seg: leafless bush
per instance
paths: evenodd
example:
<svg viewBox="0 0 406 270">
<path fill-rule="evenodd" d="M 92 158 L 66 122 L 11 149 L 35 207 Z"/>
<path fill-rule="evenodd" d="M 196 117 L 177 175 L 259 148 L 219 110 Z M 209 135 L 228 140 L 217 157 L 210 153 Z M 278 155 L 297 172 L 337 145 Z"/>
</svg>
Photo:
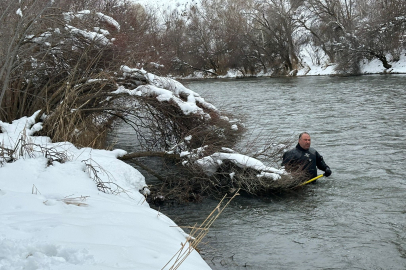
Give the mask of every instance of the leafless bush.
<svg viewBox="0 0 406 270">
<path fill-rule="evenodd" d="M 210 146 L 211 151 L 215 151 L 222 147 L 229 147 L 233 145 L 241 132 L 236 132 L 231 130 L 229 121 L 223 119 L 215 112 L 210 113 L 210 121 L 198 115 L 184 115 L 180 109 L 169 102 L 160 102 L 153 98 L 148 98 L 138 105 L 137 114 L 133 123 L 138 140 L 144 149 L 152 150 L 157 149 L 179 153 L 186 150 L 193 149 L 206 145 Z M 189 136 L 192 138 L 187 141 L 183 139 Z"/>
<path fill-rule="evenodd" d="M 90 158 L 86 160 L 82 160 L 82 161 L 86 166 L 87 171 L 89 175 L 94 181 L 99 191 L 109 194 L 115 194 L 115 195 L 119 194 L 124 193 L 128 195 L 127 191 L 120 186 L 116 183 L 114 182 L 114 178 L 111 174 L 111 173 L 102 168 L 98 163 L 93 160 L 93 159 Z M 104 175 L 109 179 L 113 179 L 110 181 L 103 181 L 100 175 Z"/>
<path fill-rule="evenodd" d="M 62 101 L 63 92 L 82 83 L 84 78 L 91 79 L 103 79 L 103 71 L 114 65 L 112 47 L 108 45 L 108 41 L 101 33 L 94 32 L 93 27 L 102 26 L 106 23 L 100 19 L 101 15 L 97 13 L 89 14 L 81 14 L 80 19 L 66 10 L 60 10 L 56 1 L 28 1 L 25 6 L 20 7 L 21 16 L 14 16 L 15 12 L 7 13 L 8 24 L 1 24 L 0 28 L 1 36 L 0 42 L 7 42 L 0 47 L 4 56 L 0 76 L 0 82 L 2 83 L 0 104 L 1 106 L 0 119 L 9 122 L 17 118 L 28 115 L 39 109 L 44 109 L 48 112 L 54 109 L 56 104 Z M 7 1 L 10 10 L 17 10 L 19 4 L 14 1 Z"/>
<path fill-rule="evenodd" d="M 15 161 L 16 159 L 14 156 L 15 150 L 13 149 L 8 148 L 2 145 L 0 147 L 0 166 L 3 166 L 5 162 L 6 163 Z"/>
<path fill-rule="evenodd" d="M 120 97 L 110 94 L 115 86 L 109 78 L 104 79 L 82 80 L 72 87 L 67 79 L 66 84 L 62 84 L 60 89 L 52 96 L 47 105 L 42 109 L 42 113 L 48 115 L 45 120 L 43 125 L 43 129 L 39 134 L 48 136 L 55 141 L 69 141 L 80 147 L 104 148 L 105 144 L 105 138 L 110 127 L 111 122 L 116 116 L 121 114 L 121 109 L 113 103 Z"/>
<path fill-rule="evenodd" d="M 209 167 L 199 165 L 197 161 L 209 157 L 211 152 L 205 153 L 205 148 L 201 148 L 191 153 L 186 157 L 180 158 L 175 162 L 171 166 L 167 164 L 169 173 L 159 176 L 159 182 L 150 187 L 152 195 L 149 199 L 149 202 L 159 204 L 165 202 L 181 202 L 200 201 L 205 197 L 212 197 L 219 198 L 226 192 L 232 192 L 239 188 L 242 193 L 257 196 L 268 195 L 287 191 L 297 186 L 305 180 L 309 180 L 308 176 L 302 170 L 298 170 L 289 174 L 283 174 L 278 177 L 273 173 L 275 169 L 280 167 L 280 161 L 285 150 L 291 147 L 292 141 L 289 140 L 282 144 L 269 143 L 260 150 L 254 150 L 260 142 L 250 144 L 251 146 L 242 159 L 246 160 L 253 158 L 263 162 L 268 171 L 248 164 L 244 164 L 237 160 L 232 160 L 233 156 L 219 160 L 213 159 L 208 161 Z M 230 149 L 223 148 L 219 151 L 227 156 L 227 153 L 237 154 L 237 159 L 241 160 L 241 154 Z M 218 152 L 213 155 L 217 156 Z M 274 142 L 276 140 L 269 139 Z"/>
</svg>

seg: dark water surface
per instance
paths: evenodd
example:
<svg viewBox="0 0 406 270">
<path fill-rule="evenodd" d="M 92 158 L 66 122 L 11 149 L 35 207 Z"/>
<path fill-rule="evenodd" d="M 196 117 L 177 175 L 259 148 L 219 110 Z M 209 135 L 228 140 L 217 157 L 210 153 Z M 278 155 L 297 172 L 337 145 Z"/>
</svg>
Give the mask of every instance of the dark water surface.
<svg viewBox="0 0 406 270">
<path fill-rule="evenodd" d="M 348 77 L 260 78 L 261 79 L 184 81 L 185 85 L 218 107 L 244 116 L 249 133 L 266 132 L 271 136 L 282 139 L 295 137 L 302 131 L 308 131 L 312 137 L 312 146 L 322 154 L 334 173 L 331 177 L 319 180 L 317 184 L 309 185 L 304 189 L 293 193 L 265 198 L 248 198 L 240 196 L 234 200 L 213 225 L 206 239 L 206 245 L 201 246 L 201 254 L 213 269 L 406 269 L 406 76 L 399 75 L 381 76 Z M 180 225 L 192 225 L 203 221 L 217 204 L 215 200 L 207 200 L 202 204 L 194 204 L 178 207 L 166 207 L 160 210 Z"/>
</svg>

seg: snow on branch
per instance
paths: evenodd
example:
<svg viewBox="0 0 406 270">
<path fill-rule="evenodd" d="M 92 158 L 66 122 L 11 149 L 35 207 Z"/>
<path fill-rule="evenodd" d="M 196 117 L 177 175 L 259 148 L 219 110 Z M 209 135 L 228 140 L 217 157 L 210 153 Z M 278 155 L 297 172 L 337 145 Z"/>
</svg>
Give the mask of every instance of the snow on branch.
<svg viewBox="0 0 406 270">
<path fill-rule="evenodd" d="M 120 25 L 116 20 L 111 17 L 104 14 L 100 12 L 93 13 L 89 10 L 84 10 L 76 13 L 71 12 L 67 12 L 63 13 L 65 21 L 69 23 L 71 20 L 75 18 L 82 19 L 86 16 L 95 14 L 94 15 L 101 21 L 104 22 L 113 27 L 117 29 L 118 32 L 120 29 Z"/>
<path fill-rule="evenodd" d="M 236 153 L 227 153 L 217 152 L 209 156 L 204 157 L 194 162 L 198 165 L 209 175 L 213 175 L 217 171 L 224 161 L 229 161 L 236 165 L 237 167 L 245 169 L 252 169 L 259 172 L 257 175 L 258 179 L 263 177 L 268 178 L 275 180 L 279 180 L 283 174 L 287 173 L 283 170 L 279 170 L 265 165 L 259 160 L 242 154 Z"/>
<path fill-rule="evenodd" d="M 96 15 L 101 21 L 105 22 L 109 25 L 112 26 L 118 30 L 116 31 L 120 31 L 120 25 L 116 20 L 111 17 L 104 14 L 100 12 L 97 12 Z"/>
<path fill-rule="evenodd" d="M 209 109 L 207 110 L 218 112 L 217 108 L 212 104 L 207 102 L 197 93 L 187 88 L 177 81 L 166 77 L 162 77 L 149 73 L 142 69 L 130 68 L 127 66 L 122 66 L 121 69 L 125 78 L 132 78 L 144 81 L 148 84 L 144 85 L 141 85 L 131 90 L 121 86 L 113 93 L 119 94 L 120 93 L 125 93 L 132 95 L 150 97 L 156 97 L 158 101 L 162 102 L 167 101 L 167 102 L 171 101 L 178 105 L 184 115 L 197 114 L 209 119 L 211 115 L 205 113 L 203 109 Z"/>
<path fill-rule="evenodd" d="M 90 41 L 96 41 L 103 45 L 109 45 L 111 41 L 102 34 L 95 32 L 91 31 L 87 31 L 79 29 L 75 27 L 68 25 L 66 25 L 66 29 L 70 31 L 70 32 L 74 34 L 78 34 L 82 36 Z"/>
<path fill-rule="evenodd" d="M 74 34 L 78 34 L 91 41 L 96 41 L 104 45 L 110 45 L 111 43 L 109 39 L 106 36 L 110 34 L 109 31 L 102 29 L 99 27 L 94 27 L 96 32 L 85 29 L 79 29 L 73 26 L 69 25 L 73 19 L 77 18 L 81 20 L 85 19 L 85 17 L 89 16 L 93 16 L 99 23 L 102 22 L 114 28 L 118 31 L 120 31 L 120 25 L 115 19 L 100 12 L 93 12 L 89 10 L 83 10 L 76 13 L 70 12 L 66 12 L 62 14 L 66 23 L 65 28 Z"/>
</svg>

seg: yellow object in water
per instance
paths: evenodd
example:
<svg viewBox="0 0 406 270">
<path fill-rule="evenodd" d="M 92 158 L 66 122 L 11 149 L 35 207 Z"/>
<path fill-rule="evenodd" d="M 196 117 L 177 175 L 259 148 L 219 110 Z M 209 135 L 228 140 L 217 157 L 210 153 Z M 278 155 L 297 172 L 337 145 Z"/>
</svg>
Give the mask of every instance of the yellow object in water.
<svg viewBox="0 0 406 270">
<path fill-rule="evenodd" d="M 324 176 L 324 174 L 323 174 L 316 176 L 316 177 L 309 180 L 305 182 L 298 185 L 297 187 L 305 185 L 318 179 Z"/>
</svg>

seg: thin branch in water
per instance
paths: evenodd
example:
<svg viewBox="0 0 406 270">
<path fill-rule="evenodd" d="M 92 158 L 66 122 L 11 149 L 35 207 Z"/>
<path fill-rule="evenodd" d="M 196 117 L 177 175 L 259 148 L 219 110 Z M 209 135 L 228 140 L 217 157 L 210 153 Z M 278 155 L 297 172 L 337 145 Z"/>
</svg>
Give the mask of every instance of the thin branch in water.
<svg viewBox="0 0 406 270">
<path fill-rule="evenodd" d="M 191 232 L 187 238 L 185 243 L 182 243 L 180 248 L 170 260 L 161 270 L 163 270 L 174 260 L 172 265 L 168 270 L 177 270 L 180 266 L 193 251 L 193 250 L 197 249 L 198 244 L 202 241 L 209 231 L 209 229 L 215 221 L 223 211 L 236 196 L 240 194 L 238 189 L 230 199 L 222 206 L 223 202 L 227 198 L 227 194 L 222 198 L 218 204 L 212 211 L 208 216 L 202 223 L 200 226 L 193 226 Z"/>
</svg>

